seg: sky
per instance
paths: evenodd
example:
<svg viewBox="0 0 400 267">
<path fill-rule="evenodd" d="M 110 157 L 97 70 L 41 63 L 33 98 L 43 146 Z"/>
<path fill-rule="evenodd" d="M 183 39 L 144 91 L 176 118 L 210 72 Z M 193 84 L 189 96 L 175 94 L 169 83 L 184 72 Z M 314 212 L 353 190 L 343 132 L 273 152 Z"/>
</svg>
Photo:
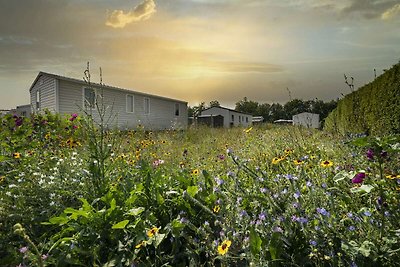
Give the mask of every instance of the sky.
<svg viewBox="0 0 400 267">
<path fill-rule="evenodd" d="M 93 81 L 99 81 L 99 70 L 101 66 L 105 84 L 187 101 L 190 106 L 214 100 L 227 107 L 234 107 L 236 102 L 244 98 L 262 103 L 286 103 L 290 98 L 332 100 L 351 92 L 344 80 L 344 74 L 354 78 L 355 89 L 374 80 L 374 68 L 378 75 L 400 61 L 400 0 L 112 0 L 0 0 L 0 109 L 9 109 L 29 103 L 29 88 L 40 71 L 81 79 L 89 60 Z"/>
</svg>

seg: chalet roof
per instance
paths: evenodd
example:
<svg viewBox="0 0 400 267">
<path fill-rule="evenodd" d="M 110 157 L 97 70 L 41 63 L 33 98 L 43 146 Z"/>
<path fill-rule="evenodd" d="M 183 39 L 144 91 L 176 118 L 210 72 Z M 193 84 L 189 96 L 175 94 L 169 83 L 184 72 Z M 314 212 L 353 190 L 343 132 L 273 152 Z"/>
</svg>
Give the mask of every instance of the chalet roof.
<svg viewBox="0 0 400 267">
<path fill-rule="evenodd" d="M 202 111 L 205 111 L 213 108 L 217 108 L 227 110 L 233 112 L 240 113 L 245 115 L 249 115 L 252 116 L 252 114 L 250 114 L 242 112 L 232 109 L 231 109 L 224 107 L 219 106 L 217 107 L 211 107 L 204 110 Z"/>
<path fill-rule="evenodd" d="M 101 88 L 116 90 L 125 92 L 130 93 L 134 93 L 138 94 L 155 98 L 158 98 L 182 103 L 187 104 L 188 102 L 180 100 L 170 98 L 146 93 L 132 90 L 123 88 L 106 85 L 97 83 L 91 83 L 91 86 L 96 87 L 103 87 Z M 54 78 L 60 80 L 76 83 L 88 86 L 88 85 L 85 81 L 78 79 L 63 76 L 45 72 L 40 71 L 39 73 L 32 84 L 29 90 L 31 92 L 32 89 L 38 80 L 41 76 L 46 76 Z"/>
</svg>

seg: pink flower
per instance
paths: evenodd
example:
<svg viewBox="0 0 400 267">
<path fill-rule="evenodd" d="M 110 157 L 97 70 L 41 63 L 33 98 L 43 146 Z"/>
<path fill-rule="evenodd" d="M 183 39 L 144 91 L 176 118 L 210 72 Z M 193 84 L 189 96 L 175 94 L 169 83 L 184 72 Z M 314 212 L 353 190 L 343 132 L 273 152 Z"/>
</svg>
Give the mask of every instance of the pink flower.
<svg viewBox="0 0 400 267">
<path fill-rule="evenodd" d="M 26 253 L 28 251 L 28 247 L 24 246 L 26 247 L 22 247 L 18 250 L 22 253 Z"/>
</svg>

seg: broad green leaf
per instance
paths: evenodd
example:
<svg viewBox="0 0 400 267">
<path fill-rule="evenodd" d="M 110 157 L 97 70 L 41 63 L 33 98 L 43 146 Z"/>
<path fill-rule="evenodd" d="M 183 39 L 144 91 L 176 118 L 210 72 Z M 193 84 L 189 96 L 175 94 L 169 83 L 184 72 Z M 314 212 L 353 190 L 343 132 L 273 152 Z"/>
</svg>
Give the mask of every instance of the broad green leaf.
<svg viewBox="0 0 400 267">
<path fill-rule="evenodd" d="M 333 179 L 336 183 L 343 180 L 347 179 L 351 179 L 354 175 L 350 174 L 345 171 L 341 171 L 339 172 L 335 175 Z"/>
<path fill-rule="evenodd" d="M 65 216 L 60 216 L 56 217 L 53 217 L 49 219 L 49 222 L 52 224 L 63 225 L 67 223 L 68 223 L 69 219 Z"/>
<path fill-rule="evenodd" d="M 261 249 L 262 241 L 260 237 L 257 232 L 256 232 L 254 228 L 251 228 L 250 231 L 250 247 L 251 253 L 255 256 L 260 253 Z"/>
<path fill-rule="evenodd" d="M 272 260 L 274 260 L 279 259 L 283 246 L 282 247 L 281 233 L 278 232 L 274 232 L 272 235 L 269 247 L 270 252 Z"/>
<path fill-rule="evenodd" d="M 187 189 L 187 193 L 192 197 L 193 197 L 197 194 L 199 190 L 198 186 L 188 186 Z"/>
<path fill-rule="evenodd" d="M 370 193 L 373 188 L 374 190 L 374 187 L 370 185 L 362 185 L 361 187 L 351 188 L 351 190 L 349 190 L 353 193 L 356 193 L 361 192 Z"/>
<path fill-rule="evenodd" d="M 113 229 L 124 229 L 129 222 L 129 220 L 124 220 L 118 223 L 113 225 L 112 228 Z"/>
<path fill-rule="evenodd" d="M 154 246 L 157 248 L 159 245 L 164 239 L 166 235 L 166 234 L 157 233 L 154 237 Z"/>
<path fill-rule="evenodd" d="M 145 209 L 144 207 L 137 207 L 139 208 L 134 208 L 129 210 L 126 214 L 129 215 L 136 216 L 142 213 Z"/>
</svg>

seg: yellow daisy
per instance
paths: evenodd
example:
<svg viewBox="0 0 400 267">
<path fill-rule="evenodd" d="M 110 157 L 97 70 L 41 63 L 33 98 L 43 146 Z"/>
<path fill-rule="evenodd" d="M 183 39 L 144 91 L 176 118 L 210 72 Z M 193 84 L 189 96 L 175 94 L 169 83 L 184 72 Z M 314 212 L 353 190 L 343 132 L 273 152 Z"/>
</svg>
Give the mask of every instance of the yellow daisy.
<svg viewBox="0 0 400 267">
<path fill-rule="evenodd" d="M 333 162 L 328 160 L 324 160 L 326 161 L 323 161 L 319 164 L 323 167 L 328 167 L 333 166 Z"/>
<path fill-rule="evenodd" d="M 155 227 L 154 227 L 147 232 L 147 236 L 150 238 L 154 236 L 159 230 L 159 228 Z"/>
<path fill-rule="evenodd" d="M 221 255 L 225 255 L 228 251 L 228 250 L 231 245 L 231 241 L 229 240 L 224 240 L 222 244 L 219 246 L 218 247 L 218 253 Z"/>
</svg>

